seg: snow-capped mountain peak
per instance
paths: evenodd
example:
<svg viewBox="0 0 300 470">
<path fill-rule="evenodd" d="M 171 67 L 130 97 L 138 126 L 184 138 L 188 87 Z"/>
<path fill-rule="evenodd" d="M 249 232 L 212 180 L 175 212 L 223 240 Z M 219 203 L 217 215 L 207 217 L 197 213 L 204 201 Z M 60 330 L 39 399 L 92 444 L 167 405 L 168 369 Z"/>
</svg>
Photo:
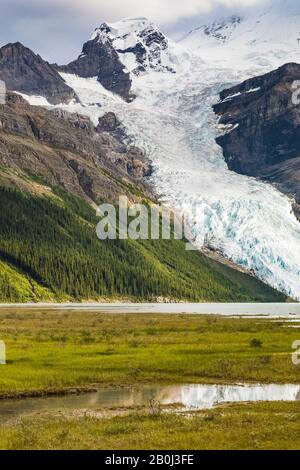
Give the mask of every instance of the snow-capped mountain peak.
<svg viewBox="0 0 300 470">
<path fill-rule="evenodd" d="M 270 0 L 241 17 L 236 15 L 226 19 L 216 20 L 210 24 L 200 26 L 192 31 L 180 41 L 182 46 L 198 54 L 206 61 L 225 68 L 238 68 L 255 70 L 259 73 L 259 67 L 264 72 L 288 62 L 300 60 L 300 4 L 294 0 Z"/>
<path fill-rule="evenodd" d="M 206 24 L 199 27 L 190 31 L 183 39 L 186 46 L 193 45 L 195 40 L 203 42 L 220 43 L 224 43 L 228 41 L 231 37 L 233 33 L 237 26 L 241 23 L 242 19 L 239 15 L 234 15 L 230 17 L 218 20 L 209 24 Z"/>
<path fill-rule="evenodd" d="M 121 61 L 129 72 L 138 75 L 149 70 L 174 72 L 170 63 L 169 50 L 168 52 L 169 41 L 153 23 L 146 18 L 142 17 L 126 18 L 115 23 L 104 23 L 94 31 L 91 40 L 104 43 L 109 41 L 117 52 Z"/>
<path fill-rule="evenodd" d="M 147 28 L 155 26 L 151 24 L 151 23 L 147 18 L 143 17 L 128 17 L 130 18 L 125 18 L 117 22 L 111 23 L 106 23 L 108 22 L 103 23 L 100 27 L 96 29 L 91 38 L 92 40 L 96 37 L 102 32 L 108 34 L 112 38 L 125 37 L 123 36 L 131 35 L 134 33 L 138 34 L 139 33 Z"/>
</svg>

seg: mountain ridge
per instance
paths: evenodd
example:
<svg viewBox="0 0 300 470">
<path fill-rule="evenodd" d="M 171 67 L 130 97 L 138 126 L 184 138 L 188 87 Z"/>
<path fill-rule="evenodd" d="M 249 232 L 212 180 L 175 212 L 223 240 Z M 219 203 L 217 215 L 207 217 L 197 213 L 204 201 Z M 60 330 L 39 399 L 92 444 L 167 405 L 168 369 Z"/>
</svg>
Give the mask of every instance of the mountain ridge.
<svg viewBox="0 0 300 470">
<path fill-rule="evenodd" d="M 74 91 L 68 87 L 53 66 L 19 42 L 14 43 L 10 43 L 0 48 L 0 79 L 4 81 L 8 90 L 21 92 L 36 95 L 43 95 L 50 103 L 55 104 L 63 102 L 68 102 L 76 98 Z"/>
<path fill-rule="evenodd" d="M 109 195 L 108 187 L 113 186 L 115 195 L 126 188 L 126 194 L 134 193 L 137 186 L 136 180 L 131 181 L 132 161 L 137 162 L 144 183 L 147 179 L 161 198 L 174 209 L 187 216 L 196 246 L 200 249 L 207 247 L 244 269 L 252 272 L 263 281 L 298 299 L 299 287 L 297 273 L 298 259 L 294 248 L 300 240 L 299 226 L 291 212 L 291 201 L 274 188 L 253 178 L 241 177 L 227 168 L 220 148 L 215 141 L 219 131 L 211 106 L 215 95 L 224 88 L 239 82 L 243 78 L 271 68 L 282 56 L 264 50 L 261 57 L 257 55 L 257 49 L 249 47 L 241 52 L 244 62 L 238 62 L 235 70 L 227 68 L 226 56 L 222 62 L 222 52 L 226 46 L 222 42 L 218 47 L 218 66 L 214 56 L 211 61 L 204 61 L 199 53 L 187 53 L 171 41 L 165 42 L 164 35 L 155 34 L 140 17 L 142 28 L 132 32 L 107 25 L 97 29 L 89 44 L 93 51 L 86 50 L 73 64 L 70 69 L 58 69 L 61 79 L 76 95 L 77 99 L 68 103 L 48 104 L 31 96 L 22 95 L 32 104 L 43 104 L 52 114 L 47 115 L 46 120 L 65 118 L 76 127 L 87 126 L 87 135 L 83 139 L 87 150 L 76 157 L 79 149 L 61 148 L 61 144 L 72 143 L 64 123 L 61 134 L 47 136 L 61 143 L 51 152 L 51 161 L 57 161 L 60 169 L 67 167 L 68 178 L 64 181 L 64 171 L 56 172 L 64 189 L 70 191 L 73 187 L 79 190 L 78 195 L 88 202 L 97 201 Z M 108 147 L 109 168 L 105 167 L 105 181 L 101 176 L 91 177 L 90 168 L 100 159 L 90 139 L 98 141 L 99 133 L 106 132 L 110 143 L 114 137 L 120 152 Z M 31 110 L 28 122 L 36 151 L 41 152 L 42 161 L 47 162 L 43 155 L 45 143 L 41 143 L 45 130 L 31 113 L 42 114 L 37 110 Z M 111 72 L 120 70 L 113 87 L 98 72 L 100 56 L 104 50 Z M 149 41 L 144 70 L 135 68 L 141 48 L 136 49 L 137 41 L 145 45 Z M 8 137 L 20 154 L 19 163 L 25 164 L 22 154 L 24 148 L 13 134 L 7 131 L 2 137 L 9 147 Z M 150 161 L 151 173 L 138 156 L 143 156 Z M 128 144 L 136 149 L 128 160 Z M 75 135 L 78 130 L 74 133 L 74 146 L 80 145 Z M 121 177 L 115 181 L 114 170 Z M 94 181 L 99 182 L 96 194 Z M 253 57 L 249 59 L 249 51 L 254 51 Z M 70 118 L 72 113 L 82 118 Z M 123 74 L 127 83 L 124 91 Z M 150 63 L 149 49 L 154 62 Z M 74 75 L 77 70 L 84 77 Z M 140 29 L 148 33 L 141 36 Z M 104 140 L 99 147 L 106 146 Z M 164 67 L 174 64 L 170 69 Z"/>
<path fill-rule="evenodd" d="M 134 99 L 134 95 L 130 92 L 131 88 L 131 80 L 129 74 L 126 70 L 124 65 L 122 64 L 116 51 L 110 40 L 99 42 L 97 37 L 86 42 L 83 46 L 82 52 L 77 59 L 64 66 L 56 66 L 57 70 L 64 73 L 72 73 L 84 78 L 91 78 L 96 76 L 98 81 L 108 90 L 117 94 L 129 102 Z"/>
</svg>

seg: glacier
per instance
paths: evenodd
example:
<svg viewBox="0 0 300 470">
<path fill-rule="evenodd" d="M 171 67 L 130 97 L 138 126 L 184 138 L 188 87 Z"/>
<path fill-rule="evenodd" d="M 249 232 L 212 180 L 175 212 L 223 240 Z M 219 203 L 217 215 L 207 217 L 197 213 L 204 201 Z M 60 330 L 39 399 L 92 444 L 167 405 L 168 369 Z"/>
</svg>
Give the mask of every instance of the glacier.
<svg viewBox="0 0 300 470">
<path fill-rule="evenodd" d="M 220 148 L 214 140 L 223 131 L 212 109 L 212 104 L 216 102 L 220 91 L 253 76 L 267 72 L 287 62 L 300 58 L 300 49 L 297 38 L 300 28 L 300 7 L 289 1 L 278 0 L 264 7 L 255 15 L 234 23 L 234 28 L 224 28 L 231 33 L 219 42 L 213 36 L 202 42 L 203 28 L 191 33 L 179 44 L 169 40 L 167 50 L 163 51 L 162 59 L 167 68 L 151 69 L 140 75 L 132 74 L 133 88 L 136 98 L 132 103 L 126 103 L 119 97 L 104 89 L 95 78 L 84 79 L 70 74 L 61 74 L 65 81 L 78 95 L 80 102 L 58 105 L 64 109 L 86 115 L 97 125 L 99 117 L 109 111 L 114 111 L 126 128 L 130 142 L 143 149 L 153 165 L 151 180 L 160 200 L 175 210 L 185 214 L 196 245 L 199 249 L 208 246 L 244 268 L 255 273 L 259 279 L 300 301 L 300 225 L 292 210 L 292 200 L 267 183 L 229 171 Z M 150 27 L 146 19 L 132 18 L 111 26 L 115 40 L 119 43 L 134 44 L 139 26 Z M 133 69 L 135 56 L 119 56 Z M 278 21 L 283 23 L 284 32 L 278 33 Z M 284 15 L 279 15 L 280 8 L 285 4 Z M 169 72 L 171 67 L 176 73 Z"/>
</svg>

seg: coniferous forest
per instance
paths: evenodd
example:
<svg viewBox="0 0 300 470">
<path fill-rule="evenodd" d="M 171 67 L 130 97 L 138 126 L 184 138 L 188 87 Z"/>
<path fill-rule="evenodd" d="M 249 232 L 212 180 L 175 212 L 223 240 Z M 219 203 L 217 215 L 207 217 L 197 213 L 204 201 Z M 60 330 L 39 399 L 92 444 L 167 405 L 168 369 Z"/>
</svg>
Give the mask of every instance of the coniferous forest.
<svg viewBox="0 0 300 470">
<path fill-rule="evenodd" d="M 41 196 L 1 187 L 0 192 L 1 203 L 0 218 L 0 288 L 1 302 L 56 301 L 70 300 L 74 301 L 110 299 L 125 299 L 139 301 L 175 300 L 196 301 L 284 301 L 285 297 L 251 276 L 241 273 L 207 258 L 200 253 L 186 251 L 184 242 L 175 240 L 155 241 L 112 240 L 100 242 L 96 235 L 97 218 L 94 210 L 82 200 L 58 188 L 53 188 L 51 197 Z"/>
</svg>

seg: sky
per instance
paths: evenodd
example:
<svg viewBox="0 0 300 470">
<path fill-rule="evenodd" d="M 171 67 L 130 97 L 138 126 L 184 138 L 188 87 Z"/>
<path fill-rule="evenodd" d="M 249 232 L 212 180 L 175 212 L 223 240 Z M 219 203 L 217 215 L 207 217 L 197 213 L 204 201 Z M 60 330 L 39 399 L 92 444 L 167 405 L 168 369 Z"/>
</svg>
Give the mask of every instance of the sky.
<svg viewBox="0 0 300 470">
<path fill-rule="evenodd" d="M 76 58 L 81 51 L 83 43 L 87 41 L 95 28 L 105 21 L 110 22 L 116 21 L 128 16 L 145 16 L 157 24 L 165 34 L 175 39 L 179 38 L 192 29 L 211 20 L 237 13 L 242 14 L 268 1 L 269 0 L 1 0 L 0 39 L 0 47 L 9 42 L 19 41 L 50 62 L 66 63 Z"/>
</svg>

